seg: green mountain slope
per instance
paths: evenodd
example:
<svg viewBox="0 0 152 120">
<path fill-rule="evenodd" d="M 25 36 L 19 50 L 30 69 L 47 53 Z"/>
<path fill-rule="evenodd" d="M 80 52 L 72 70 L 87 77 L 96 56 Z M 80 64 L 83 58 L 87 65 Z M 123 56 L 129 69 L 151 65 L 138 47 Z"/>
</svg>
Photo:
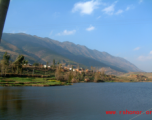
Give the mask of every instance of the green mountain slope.
<svg viewBox="0 0 152 120">
<path fill-rule="evenodd" d="M 76 45 L 70 42 L 58 42 L 58 41 L 47 38 L 43 38 L 26 34 L 20 33 L 13 34 L 9 33 L 4 33 L 2 37 L 3 40 L 8 43 L 16 47 L 21 52 L 31 57 L 37 61 L 44 62 L 49 62 L 53 60 L 54 59 L 56 59 L 56 61 L 70 63 L 68 62 L 72 62 L 75 64 L 82 64 L 89 67 L 92 66 L 99 67 L 97 68 L 106 67 L 110 67 L 110 68 L 120 72 L 126 72 L 130 71 L 132 72 L 136 71 L 140 71 L 138 68 L 123 58 L 115 57 L 105 52 L 100 52 L 96 50 L 92 50 L 84 46 L 78 45 Z M 4 49 L 10 49 L 5 47 L 7 46 L 2 46 L 6 48 Z"/>
<path fill-rule="evenodd" d="M 61 62 L 68 64 L 77 65 L 79 64 L 66 58 L 44 47 L 40 46 L 35 46 L 31 44 L 26 44 L 24 45 L 19 42 L 19 44 L 16 44 L 20 47 L 19 48 L 14 45 L 11 45 L 13 44 L 7 42 L 4 40 L 3 39 L 0 45 L 0 59 L 2 59 L 3 55 L 6 51 L 11 55 L 11 60 L 14 61 L 19 54 L 21 54 L 25 56 L 25 59 L 29 61 L 29 63 L 40 62 L 44 64 L 46 64 L 46 62 L 52 63 L 50 62 L 54 61 L 52 60 L 55 59 L 57 64 L 57 62 L 63 63 Z M 85 67 L 83 68 L 87 68 L 88 67 L 80 64 L 80 66 Z M 10 37 L 9 39 L 11 39 Z M 19 40 L 18 38 L 17 40 Z"/>
<path fill-rule="evenodd" d="M 76 55 L 80 55 L 91 58 L 95 60 L 99 61 L 108 65 L 115 66 L 121 69 L 125 70 L 129 72 L 130 71 L 134 72 L 137 71 L 142 71 L 139 69 L 134 65 L 128 61 L 124 59 L 119 57 L 115 57 L 105 52 L 101 52 L 96 50 L 92 50 L 84 46 L 80 45 L 76 45 L 70 42 L 62 42 L 64 43 L 58 42 L 53 42 L 55 43 L 62 47 L 63 48 Z"/>
</svg>

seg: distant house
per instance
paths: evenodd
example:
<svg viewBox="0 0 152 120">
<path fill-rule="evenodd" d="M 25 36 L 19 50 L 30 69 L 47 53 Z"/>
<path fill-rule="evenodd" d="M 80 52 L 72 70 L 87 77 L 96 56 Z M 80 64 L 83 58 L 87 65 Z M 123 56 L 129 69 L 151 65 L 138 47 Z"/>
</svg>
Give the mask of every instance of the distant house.
<svg viewBox="0 0 152 120">
<path fill-rule="evenodd" d="M 44 68 L 48 67 L 46 66 L 48 65 L 44 65 Z"/>
</svg>

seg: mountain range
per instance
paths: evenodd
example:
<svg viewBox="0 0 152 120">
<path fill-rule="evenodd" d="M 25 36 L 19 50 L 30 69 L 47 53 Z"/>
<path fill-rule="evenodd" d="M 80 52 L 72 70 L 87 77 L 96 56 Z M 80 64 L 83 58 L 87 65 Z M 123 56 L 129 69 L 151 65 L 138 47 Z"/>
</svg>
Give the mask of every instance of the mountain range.
<svg viewBox="0 0 152 120">
<path fill-rule="evenodd" d="M 92 50 L 86 47 L 86 46 L 75 44 L 71 42 L 65 41 L 67 42 L 61 42 L 48 38 L 44 38 L 23 33 L 3 33 L 2 37 L 2 41 L 0 45 L 0 59 L 2 59 L 3 53 L 7 51 L 11 56 L 11 60 L 13 61 L 19 54 L 23 54 L 27 60 L 31 63 L 38 62 L 45 64 L 46 64 L 46 62 L 52 63 L 52 62 L 54 58 L 56 62 L 64 63 L 67 65 L 75 65 L 75 66 L 79 65 L 85 68 L 89 68 L 93 66 L 97 68 L 101 68 L 103 67 L 112 69 L 119 72 L 140 72 L 141 70 L 131 63 L 123 58 L 119 57 L 116 57 L 111 55 L 106 52 L 101 52 L 97 50 Z"/>
</svg>

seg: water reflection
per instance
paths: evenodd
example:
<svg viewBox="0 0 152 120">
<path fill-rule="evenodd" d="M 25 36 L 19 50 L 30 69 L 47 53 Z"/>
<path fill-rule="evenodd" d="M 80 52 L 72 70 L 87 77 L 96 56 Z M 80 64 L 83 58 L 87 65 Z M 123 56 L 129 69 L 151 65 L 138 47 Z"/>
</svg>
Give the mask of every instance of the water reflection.
<svg viewBox="0 0 152 120">
<path fill-rule="evenodd" d="M 6 87 L 2 88 L 0 90 L 0 115 L 3 119 L 4 116 L 4 119 L 7 115 L 12 114 L 17 114 L 15 113 L 19 114 L 21 112 L 22 108 L 22 103 L 23 101 L 21 99 L 21 95 L 23 91 L 23 89 L 10 89 Z"/>
<path fill-rule="evenodd" d="M 81 83 L 79 84 L 75 84 L 71 86 L 66 86 L 44 87 L 0 87 L 0 120 L 18 120 L 22 119 L 27 120 L 43 120 L 41 119 L 48 120 L 85 120 L 83 119 L 92 120 L 116 120 L 120 119 L 124 120 L 128 120 L 136 115 L 106 115 L 104 111 L 117 111 L 119 114 L 119 111 L 131 110 L 140 111 L 144 111 L 152 107 L 152 83 L 94 83 Z M 151 115 L 142 115 L 133 120 L 152 119 Z"/>
</svg>

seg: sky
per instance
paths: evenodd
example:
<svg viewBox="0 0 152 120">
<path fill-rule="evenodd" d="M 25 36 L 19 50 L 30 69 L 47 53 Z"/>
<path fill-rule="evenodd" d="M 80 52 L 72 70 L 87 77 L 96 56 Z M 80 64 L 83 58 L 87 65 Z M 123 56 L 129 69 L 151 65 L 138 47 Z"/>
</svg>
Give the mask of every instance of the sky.
<svg viewBox="0 0 152 120">
<path fill-rule="evenodd" d="M 146 72 L 152 72 L 152 0 L 11 0 L 3 32 L 8 33 L 24 33 L 34 35 L 41 37 L 48 37 L 52 39 L 57 40 L 61 42 L 67 41 L 72 42 L 76 44 L 83 45 L 91 49 L 95 49 L 102 52 L 106 52 L 112 55 L 117 57 L 121 57 L 127 60 L 135 65 L 140 69 Z"/>
</svg>

